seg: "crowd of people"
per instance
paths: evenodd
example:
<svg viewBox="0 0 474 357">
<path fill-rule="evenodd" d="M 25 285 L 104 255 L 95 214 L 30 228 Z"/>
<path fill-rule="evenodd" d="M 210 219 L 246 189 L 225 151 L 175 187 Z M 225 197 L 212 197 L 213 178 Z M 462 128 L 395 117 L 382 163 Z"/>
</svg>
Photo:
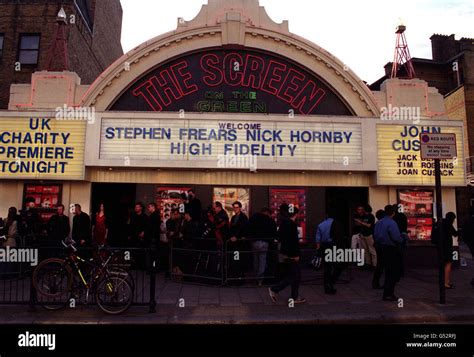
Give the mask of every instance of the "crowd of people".
<svg viewBox="0 0 474 357">
<path fill-rule="evenodd" d="M 126 240 L 125 245 L 131 248 L 151 248 L 152 255 L 145 255 L 136 250 L 135 259 L 140 262 L 139 266 L 145 269 L 149 268 L 150 257 L 155 257 L 159 267 L 169 274 L 183 275 L 196 273 L 203 254 L 194 254 L 193 251 L 210 251 L 216 253 L 207 255 L 206 269 L 211 273 L 219 274 L 224 268 L 228 277 L 238 280 L 251 275 L 261 286 L 266 277 L 278 277 L 278 283 L 270 287 L 268 291 L 272 300 L 276 301 L 279 293 L 290 285 L 293 303 L 304 303 L 305 299 L 298 294 L 301 278 L 300 261 L 301 257 L 300 240 L 298 233 L 298 208 L 283 203 L 275 220 L 267 206 L 249 217 L 242 210 L 242 203 L 236 200 L 232 205 L 233 214 L 230 218 L 220 201 L 205 210 L 192 189 L 182 195 L 182 203 L 169 208 L 168 212 L 162 212 L 155 202 L 145 204 L 137 202 L 127 224 Z M 336 213 L 329 209 L 326 217 L 317 227 L 314 245 L 320 257 L 325 257 L 324 252 L 337 248 L 360 250 L 364 255 L 365 269 L 373 270 L 372 289 L 383 289 L 383 300 L 396 301 L 395 287 L 404 273 L 404 257 L 408 239 L 408 220 L 398 205 L 389 205 L 373 214 L 370 205 L 358 205 L 352 219 L 353 232 L 349 238 L 345 233 L 341 223 L 336 217 Z M 20 237 L 35 237 L 40 229 L 46 238 L 42 245 L 50 247 L 60 247 L 62 242 L 70 236 L 80 247 L 100 247 L 110 244 L 109 239 L 110 218 L 104 204 L 100 204 L 91 217 L 83 211 L 79 204 L 74 204 L 72 226 L 64 206 L 60 204 L 48 223 L 40 228 L 38 213 L 34 207 L 34 200 L 26 198 L 25 209 L 19 213 L 15 207 L 10 207 L 7 219 L 0 219 L 0 241 L 2 247 L 16 247 Z M 452 289 L 451 275 L 453 259 L 453 238 L 459 235 L 453 224 L 456 218 L 454 212 L 448 212 L 442 222 L 445 274 L 445 288 Z M 337 294 L 335 286 L 342 272 L 350 262 L 322 261 L 325 294 Z M 466 227 L 466 242 L 473 251 L 474 217 Z M 434 225 L 432 243 L 438 243 L 440 226 Z M 229 255 L 225 261 L 219 253 L 224 251 Z M 384 284 L 380 281 L 384 273 Z"/>
<path fill-rule="evenodd" d="M 378 210 L 374 217 L 370 205 L 358 205 L 353 218 L 353 230 L 350 245 L 351 249 L 361 249 L 364 254 L 364 267 L 373 271 L 372 285 L 373 289 L 383 289 L 382 299 L 388 301 L 397 301 L 399 297 L 395 296 L 395 286 L 404 275 L 404 262 L 405 252 L 409 241 L 408 234 L 408 220 L 399 204 L 385 206 L 383 210 Z M 434 221 L 432 232 L 432 242 L 437 245 L 438 239 L 442 239 L 445 288 L 451 290 L 454 286 L 451 282 L 451 275 L 453 260 L 453 237 L 458 237 L 458 232 L 454 227 L 456 216 L 453 212 L 448 212 L 441 223 L 443 229 Z M 334 212 L 329 212 L 327 218 L 318 226 L 316 240 L 318 246 L 323 252 L 333 247 L 346 248 L 350 243 L 345 241 L 341 233 L 340 224 L 335 218 Z M 332 261 L 324 265 L 324 289 L 326 294 L 336 294 L 334 286 L 346 264 Z M 464 239 L 474 253 L 472 247 L 474 218 L 465 227 L 471 231 L 464 233 Z M 384 284 L 380 282 L 385 271 Z M 442 230 L 442 238 L 439 237 Z M 474 286 L 474 280 L 470 283 Z"/>
</svg>

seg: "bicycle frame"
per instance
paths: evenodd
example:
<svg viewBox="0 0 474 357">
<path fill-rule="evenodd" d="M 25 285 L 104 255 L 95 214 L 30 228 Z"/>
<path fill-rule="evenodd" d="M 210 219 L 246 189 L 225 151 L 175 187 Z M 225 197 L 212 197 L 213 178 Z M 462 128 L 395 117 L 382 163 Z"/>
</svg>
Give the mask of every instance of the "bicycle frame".
<svg viewBox="0 0 474 357">
<path fill-rule="evenodd" d="M 103 260 L 100 256 L 101 264 L 94 264 L 87 261 L 78 255 L 74 253 L 70 253 L 65 259 L 66 263 L 71 267 L 74 273 L 73 276 L 75 275 L 79 276 L 80 282 L 86 291 L 86 303 L 89 299 L 89 294 L 90 290 L 94 287 L 99 279 L 104 276 L 109 277 L 107 266 L 113 255 L 109 256 L 105 262 Z M 90 281 L 88 282 L 85 277 L 80 267 L 80 264 L 85 264 L 93 268 Z"/>
</svg>

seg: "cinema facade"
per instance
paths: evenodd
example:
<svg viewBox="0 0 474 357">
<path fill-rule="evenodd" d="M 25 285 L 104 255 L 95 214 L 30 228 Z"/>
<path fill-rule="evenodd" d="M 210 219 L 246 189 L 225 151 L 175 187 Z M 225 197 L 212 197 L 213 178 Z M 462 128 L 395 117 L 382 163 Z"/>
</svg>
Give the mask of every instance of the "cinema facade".
<svg viewBox="0 0 474 357">
<path fill-rule="evenodd" d="M 70 72 L 39 72 L 34 74 L 31 85 L 12 85 L 9 111 L 0 113 L 1 216 L 12 206 L 20 207 L 26 196 L 33 196 L 46 219 L 60 201 L 67 206 L 78 201 L 85 211 L 91 211 L 104 201 L 114 219 L 117 235 L 135 201 L 157 201 L 163 209 L 178 201 L 180 192 L 193 187 L 205 206 L 216 200 L 223 201 L 228 209 L 234 200 L 240 200 L 249 214 L 269 205 L 274 211 L 283 201 L 300 207 L 301 235 L 303 239 L 313 240 L 316 224 L 322 220 L 329 205 L 336 208 L 349 234 L 351 227 L 351 213 L 357 203 L 369 203 L 376 211 L 389 203 L 400 203 L 409 217 L 410 237 L 415 245 L 429 245 L 433 215 L 434 189 L 433 162 L 420 160 L 418 135 L 422 132 L 456 133 L 458 158 L 442 163 L 444 210 L 457 212 L 455 189 L 466 185 L 464 160 L 467 144 L 464 122 L 450 118 L 442 96 L 422 80 L 387 79 L 380 92 L 373 92 L 342 62 L 320 47 L 288 31 L 288 22 L 274 23 L 256 0 L 210 1 L 192 22 L 179 19 L 176 31 L 153 38 L 120 58 L 89 86 L 81 85 L 78 76 Z"/>
</svg>

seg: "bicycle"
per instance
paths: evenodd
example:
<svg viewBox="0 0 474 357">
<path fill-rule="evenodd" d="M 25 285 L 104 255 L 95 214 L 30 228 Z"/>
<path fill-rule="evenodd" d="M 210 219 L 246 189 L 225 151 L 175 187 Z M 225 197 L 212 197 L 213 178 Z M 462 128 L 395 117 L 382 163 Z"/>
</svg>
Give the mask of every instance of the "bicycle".
<svg viewBox="0 0 474 357">
<path fill-rule="evenodd" d="M 132 304 L 134 285 L 131 276 L 123 269 L 115 267 L 110 269 L 109 264 L 115 255 L 114 252 L 105 258 L 100 254 L 95 258 L 88 261 L 78 255 L 73 242 L 68 245 L 62 242 L 66 249 L 66 255 L 65 259 L 51 258 L 42 261 L 33 272 L 32 281 L 34 287 L 39 295 L 47 300 L 39 302 L 48 310 L 57 310 L 63 308 L 73 298 L 78 298 L 81 290 L 85 290 L 85 304 L 89 303 L 91 293 L 95 293 L 95 299 L 100 309 L 109 314 L 119 314 L 125 312 Z M 85 266 L 89 268 L 89 274 L 85 274 L 81 267 Z"/>
</svg>

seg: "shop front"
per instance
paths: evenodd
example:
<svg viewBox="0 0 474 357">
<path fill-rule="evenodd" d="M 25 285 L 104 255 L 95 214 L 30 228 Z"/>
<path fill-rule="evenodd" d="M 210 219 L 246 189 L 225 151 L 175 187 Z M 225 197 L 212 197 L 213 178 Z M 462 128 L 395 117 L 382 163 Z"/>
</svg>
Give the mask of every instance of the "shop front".
<svg viewBox="0 0 474 357">
<path fill-rule="evenodd" d="M 228 210 L 235 200 L 242 201 L 244 212 L 251 214 L 268 205 L 275 213 L 280 204 L 286 202 L 300 208 L 300 234 L 303 241 L 313 241 L 316 226 L 324 217 L 328 207 L 335 208 L 348 236 L 352 227 L 352 215 L 356 205 L 369 203 L 375 211 L 396 202 L 409 218 L 410 238 L 414 243 L 429 246 L 434 209 L 434 180 L 432 163 L 419 158 L 419 133 L 424 132 L 456 133 L 458 158 L 442 164 L 444 212 L 456 211 L 455 188 L 465 186 L 463 121 L 447 118 L 442 95 L 424 81 L 391 79 L 386 81 L 379 92 L 373 92 L 342 62 L 320 47 L 289 32 L 287 23 L 277 24 L 270 19 L 257 1 L 237 1 L 231 10 L 222 1 L 211 0 L 193 21 L 180 21 L 176 30 L 152 39 L 123 56 L 110 67 L 90 86 L 76 86 L 83 95 L 76 105 L 94 109 L 94 119 L 86 122 L 57 121 L 57 148 L 41 152 L 51 158 L 49 164 L 35 162 L 26 172 L 12 171 L 12 163 L 23 151 L 10 152 L 8 148 L 0 153 L 2 176 L 0 184 L 8 199 L 3 202 L 19 202 L 25 192 L 40 196 L 40 189 L 30 185 L 36 183 L 57 195 L 37 199 L 68 204 L 77 201 L 93 212 L 101 201 L 113 211 L 119 236 L 136 201 L 158 203 L 164 218 L 173 204 L 179 204 L 180 194 L 193 188 L 205 208 L 218 199 Z M 68 149 L 71 139 L 65 130 L 74 125 L 82 125 L 73 154 Z M 416 108 L 414 115 L 406 117 L 383 115 L 388 108 Z M 45 136 L 27 145 L 42 147 L 53 139 L 47 124 L 39 129 Z M 54 118 L 54 114 L 22 113 L 26 132 L 29 117 Z M 61 164 L 66 160 L 76 160 L 74 164 Z M 1 120 L 13 115 L 3 113 Z M 0 137 L 8 142 L 8 133 Z M 20 163 L 20 168 L 26 171 L 26 164 Z"/>
</svg>

